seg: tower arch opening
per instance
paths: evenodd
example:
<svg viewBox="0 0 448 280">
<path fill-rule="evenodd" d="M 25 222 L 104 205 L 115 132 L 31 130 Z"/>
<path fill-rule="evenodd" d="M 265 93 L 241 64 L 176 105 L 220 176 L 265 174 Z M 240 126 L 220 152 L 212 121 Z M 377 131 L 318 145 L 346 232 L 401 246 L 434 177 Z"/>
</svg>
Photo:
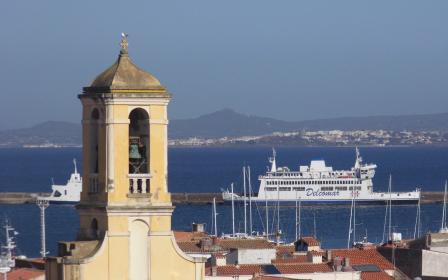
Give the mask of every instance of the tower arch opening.
<svg viewBox="0 0 448 280">
<path fill-rule="evenodd" d="M 99 161 L 99 139 L 100 113 L 98 109 L 94 108 L 91 113 L 90 122 L 90 162 L 89 164 L 90 168 L 89 180 L 90 178 L 89 187 L 89 192 L 94 193 L 98 192 L 98 183 Z"/>
<path fill-rule="evenodd" d="M 146 110 L 139 108 L 135 108 L 130 112 L 129 117 L 129 160 L 130 193 L 149 193 L 149 154 L 150 144 L 149 139 L 150 135 L 149 124 L 149 115 Z"/>
</svg>

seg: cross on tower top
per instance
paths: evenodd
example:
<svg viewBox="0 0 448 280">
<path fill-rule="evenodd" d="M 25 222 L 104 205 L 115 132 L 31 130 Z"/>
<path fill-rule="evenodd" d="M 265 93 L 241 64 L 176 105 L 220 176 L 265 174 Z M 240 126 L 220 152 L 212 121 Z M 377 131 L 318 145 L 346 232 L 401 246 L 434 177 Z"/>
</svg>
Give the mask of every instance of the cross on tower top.
<svg viewBox="0 0 448 280">
<path fill-rule="evenodd" d="M 127 37 L 128 39 L 128 34 L 127 34 L 123 32 L 122 34 L 121 32 L 121 40 L 120 44 L 121 48 L 120 50 L 120 54 L 128 54 L 128 44 Z"/>
</svg>

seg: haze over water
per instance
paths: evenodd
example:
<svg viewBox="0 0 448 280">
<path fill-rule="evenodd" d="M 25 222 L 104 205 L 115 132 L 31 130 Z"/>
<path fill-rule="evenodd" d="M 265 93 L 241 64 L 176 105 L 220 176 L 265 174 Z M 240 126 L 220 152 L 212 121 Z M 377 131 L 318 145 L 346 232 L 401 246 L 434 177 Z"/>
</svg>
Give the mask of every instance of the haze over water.
<svg viewBox="0 0 448 280">
<path fill-rule="evenodd" d="M 169 192 L 218 192 L 234 181 L 237 191 L 241 188 L 242 182 L 241 168 L 245 164 L 251 166 L 253 187 L 256 192 L 258 188 L 257 176 L 264 173 L 269 164 L 267 158 L 271 153 L 270 147 L 237 147 L 233 148 L 169 148 Z M 377 173 L 374 179 L 374 189 L 378 191 L 386 191 L 389 173 L 393 174 L 393 190 L 398 191 L 411 190 L 420 185 L 424 191 L 442 191 L 448 168 L 448 148 L 430 147 L 412 147 L 372 148 L 360 148 L 365 161 L 378 164 Z M 51 177 L 56 183 L 64 184 L 73 168 L 72 159 L 77 158 L 80 166 L 81 149 L 0 149 L 0 191 L 19 192 L 41 192 L 50 191 Z M 346 247 L 349 215 L 350 207 L 303 207 L 302 212 L 302 232 L 305 236 L 314 234 L 313 217 L 316 216 L 316 236 L 323 241 L 323 247 Z M 278 166 L 287 166 L 296 171 L 299 164 L 304 165 L 317 158 L 324 158 L 329 165 L 337 169 L 349 169 L 354 163 L 354 148 L 308 148 L 290 147 L 277 149 Z M 0 205 L 1 218 L 8 217 L 20 233 L 18 240 L 19 249 L 28 256 L 37 256 L 39 251 L 39 211 L 36 205 Z M 52 254 L 56 254 L 56 241 L 75 239 L 79 221 L 74 206 L 51 206 L 47 211 L 47 246 Z M 371 241 L 381 241 L 383 232 L 384 206 L 361 207 L 357 208 L 357 233 L 358 239 L 364 236 L 366 231 Z M 210 230 L 211 218 L 211 205 L 196 206 L 178 205 L 173 216 L 173 230 L 190 230 L 192 222 L 204 222 Z M 415 218 L 415 206 L 393 206 L 393 225 L 396 231 L 401 231 L 406 239 L 413 235 Z M 422 210 L 422 232 L 435 231 L 440 227 L 441 205 L 423 205 Z M 287 241 L 292 241 L 295 233 L 294 224 L 295 213 L 293 208 L 282 208 L 280 212 L 280 226 Z M 230 206 L 220 204 L 218 220 L 219 232 L 231 233 Z M 264 204 L 253 208 L 254 231 L 264 232 L 265 211 Z M 243 231 L 243 210 L 241 204 L 237 209 L 236 227 L 239 232 Z M 273 220 L 274 207 L 270 207 L 270 232 L 275 228 L 277 219 Z"/>
</svg>

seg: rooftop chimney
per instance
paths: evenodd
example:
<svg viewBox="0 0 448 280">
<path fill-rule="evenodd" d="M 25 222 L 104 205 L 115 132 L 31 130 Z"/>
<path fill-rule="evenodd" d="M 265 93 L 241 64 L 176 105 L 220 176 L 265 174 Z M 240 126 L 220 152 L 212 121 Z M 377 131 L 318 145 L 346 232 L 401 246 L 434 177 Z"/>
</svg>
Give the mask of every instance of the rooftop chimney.
<svg viewBox="0 0 448 280">
<path fill-rule="evenodd" d="M 202 223 L 193 223 L 192 226 L 192 232 L 204 232 L 204 224 Z"/>
<path fill-rule="evenodd" d="M 326 258 L 329 263 L 332 259 L 332 255 L 331 250 L 326 250 Z"/>
</svg>

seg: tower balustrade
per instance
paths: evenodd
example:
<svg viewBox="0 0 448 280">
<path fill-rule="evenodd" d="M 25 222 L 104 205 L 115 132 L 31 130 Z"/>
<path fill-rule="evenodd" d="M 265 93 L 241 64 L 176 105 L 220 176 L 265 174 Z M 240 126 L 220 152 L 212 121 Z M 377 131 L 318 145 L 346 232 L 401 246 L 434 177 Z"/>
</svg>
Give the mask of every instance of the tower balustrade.
<svg viewBox="0 0 448 280">
<path fill-rule="evenodd" d="M 136 174 L 128 174 L 129 182 L 129 193 L 134 194 L 145 193 L 149 193 L 150 191 L 150 181 L 151 175 L 146 173 L 138 173 Z"/>
</svg>

